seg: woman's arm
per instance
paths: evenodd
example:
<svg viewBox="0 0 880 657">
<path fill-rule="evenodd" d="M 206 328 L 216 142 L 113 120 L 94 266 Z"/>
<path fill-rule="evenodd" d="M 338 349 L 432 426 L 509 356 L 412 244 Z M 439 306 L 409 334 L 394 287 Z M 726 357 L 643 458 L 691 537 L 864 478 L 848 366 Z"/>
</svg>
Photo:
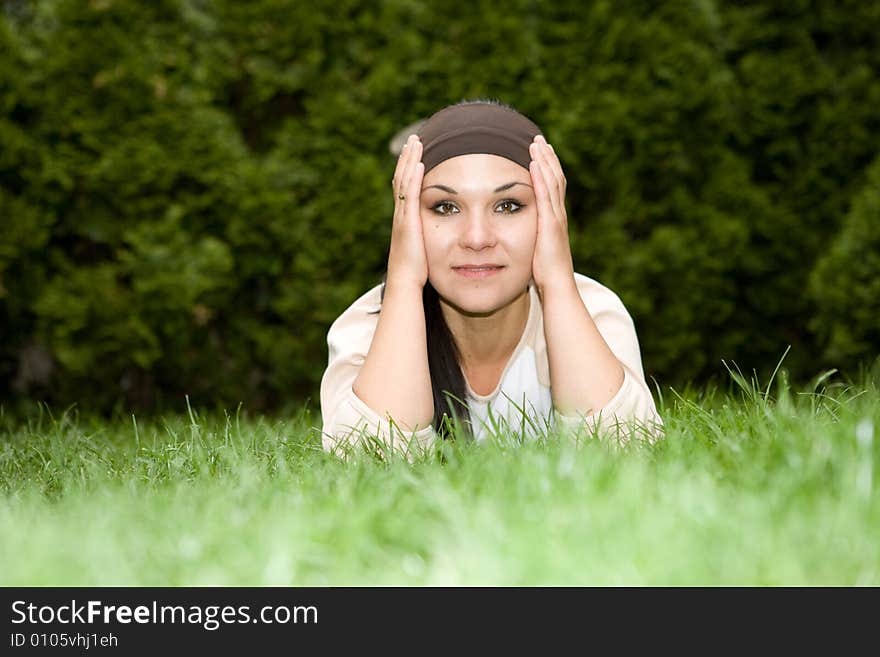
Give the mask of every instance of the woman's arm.
<svg viewBox="0 0 880 657">
<path fill-rule="evenodd" d="M 589 414 L 603 407 L 620 389 L 624 381 L 624 371 L 621 363 L 605 341 L 582 301 L 574 277 L 568 284 L 551 286 L 541 292 L 545 333 L 550 371 L 551 389 L 554 407 L 564 414 L 582 413 Z"/>
<path fill-rule="evenodd" d="M 369 341 L 366 357 L 358 355 L 356 363 L 350 357 L 353 352 L 330 345 L 331 355 L 325 376 L 329 410 L 325 420 L 330 430 L 324 439 L 325 450 L 340 440 L 339 426 L 357 424 L 364 418 L 369 430 L 378 429 L 379 437 L 389 442 L 392 448 L 411 446 L 403 432 L 412 432 L 411 437 L 420 444 L 431 441 L 434 432 L 431 423 L 434 415 L 433 396 L 428 360 L 425 318 L 422 297 L 428 274 L 419 204 L 424 165 L 421 161 L 421 144 L 416 134 L 411 134 L 400 154 L 392 182 L 395 199 L 385 292 L 377 322 L 366 337 Z M 388 431 L 384 433 L 380 416 L 388 417 Z M 322 414 L 324 386 L 322 382 Z"/>
<path fill-rule="evenodd" d="M 663 426 L 644 378 L 638 341 L 632 319 L 620 300 L 608 291 L 595 298 L 589 311 L 573 279 L 570 284 L 548 286 L 541 294 L 552 394 L 557 419 L 563 427 L 574 428 L 585 423 L 588 428 L 612 429 L 621 421 L 634 421 L 634 428 L 641 423 L 647 430 L 647 438 L 652 441 L 662 436 Z M 628 439 L 630 432 L 624 432 L 623 439 Z"/>
<path fill-rule="evenodd" d="M 587 308 L 587 300 L 581 298 L 575 276 L 569 239 L 565 195 L 567 184 L 560 162 L 553 149 L 540 134 L 529 147 L 532 159 L 529 166 L 538 206 L 538 227 L 532 271 L 541 299 L 552 396 L 557 418 L 570 427 L 576 421 L 574 416 L 585 416 L 588 426 L 597 422 L 601 427 L 610 428 L 619 417 L 652 422 L 657 418 L 652 397 L 644 381 L 634 323 L 618 297 L 606 289 L 598 302 L 608 307 Z"/>
<path fill-rule="evenodd" d="M 421 309 L 421 293 L 401 294 L 408 291 L 406 287 L 389 286 L 380 306 L 378 287 L 356 301 L 330 327 L 327 338 L 329 355 L 328 364 L 321 381 L 320 398 L 322 421 L 321 433 L 323 450 L 345 457 L 363 438 L 371 445 L 375 438 L 383 446 L 411 457 L 433 444 L 437 436 L 430 423 L 416 431 L 406 431 L 402 425 L 414 426 L 424 422 L 424 418 L 409 417 L 405 409 L 406 396 L 418 397 L 415 392 L 425 385 L 426 395 L 432 395 L 426 366 L 424 375 L 406 374 L 405 347 L 409 346 L 414 354 L 419 354 L 418 340 L 412 337 L 420 331 L 411 327 Z M 370 387 L 365 393 L 358 384 L 359 393 L 370 400 L 370 405 L 354 391 L 355 383 L 366 367 L 368 380 L 376 380 L 379 395 L 372 395 Z M 396 349 L 386 365 L 381 362 L 395 345 L 395 338 L 404 349 Z M 409 335 L 394 337 L 409 325 Z M 380 412 L 385 411 L 393 417 L 393 424 Z M 405 387 L 405 395 L 396 391 L 401 387 Z M 409 368 L 415 371 L 422 369 L 416 366 Z M 378 307 L 380 313 L 370 312 Z M 422 351 L 426 349 L 422 337 Z M 411 356 L 418 363 L 418 356 Z M 392 404 L 384 403 L 387 398 Z"/>
<path fill-rule="evenodd" d="M 421 288 L 417 285 L 388 280 L 376 329 L 365 361 L 353 385 L 353 391 L 363 402 L 384 416 L 389 415 L 397 425 L 408 431 L 416 431 L 430 425 L 434 415 L 433 398 L 427 351 L 426 329 Z"/>
</svg>

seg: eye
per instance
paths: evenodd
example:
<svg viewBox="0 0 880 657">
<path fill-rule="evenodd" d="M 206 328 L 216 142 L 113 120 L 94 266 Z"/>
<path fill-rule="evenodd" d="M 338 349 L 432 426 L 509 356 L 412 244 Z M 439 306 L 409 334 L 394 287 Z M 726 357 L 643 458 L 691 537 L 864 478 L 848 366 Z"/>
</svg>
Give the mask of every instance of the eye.
<svg viewBox="0 0 880 657">
<path fill-rule="evenodd" d="M 523 205 L 519 203 L 512 199 L 506 199 L 500 203 L 498 207 L 500 207 L 509 204 L 516 206 L 516 209 L 504 213 L 508 214 L 512 214 L 520 211 Z"/>
<path fill-rule="evenodd" d="M 510 210 L 502 211 L 503 214 L 513 214 L 520 211 L 524 205 L 512 199 L 505 199 L 498 204 L 496 208 L 512 205 L 517 207 Z M 453 204 L 447 201 L 442 201 L 432 206 L 431 210 L 439 215 L 444 216 L 452 214 L 452 211 L 442 211 L 438 208 L 449 206 L 453 208 L 456 207 Z"/>
<path fill-rule="evenodd" d="M 449 206 L 454 207 L 452 204 L 446 201 L 441 201 L 433 206 L 431 209 L 437 214 L 444 216 L 452 213 L 451 212 L 439 211 L 438 208 Z"/>
</svg>

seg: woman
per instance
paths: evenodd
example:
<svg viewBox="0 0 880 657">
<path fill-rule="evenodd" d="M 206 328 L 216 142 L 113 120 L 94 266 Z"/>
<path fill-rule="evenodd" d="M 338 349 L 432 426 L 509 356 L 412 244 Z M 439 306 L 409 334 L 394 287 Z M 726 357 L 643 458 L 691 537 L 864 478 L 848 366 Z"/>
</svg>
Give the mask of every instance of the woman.
<svg viewBox="0 0 880 657">
<path fill-rule="evenodd" d="M 533 122 L 501 102 L 475 99 L 446 107 L 423 122 L 401 150 L 392 182 L 396 202 L 385 281 L 360 297 L 333 322 L 328 333 L 329 363 L 321 382 L 322 444 L 327 452 L 345 448 L 370 435 L 395 449 L 413 453 L 452 433 L 482 441 L 495 430 L 537 434 L 536 427 L 586 428 L 598 433 L 629 422 L 630 432 L 645 427 L 649 441 L 661 435 L 662 424 L 645 381 L 636 332 L 631 317 L 616 294 L 593 279 L 573 271 L 564 200 L 566 181 L 556 154 Z"/>
</svg>

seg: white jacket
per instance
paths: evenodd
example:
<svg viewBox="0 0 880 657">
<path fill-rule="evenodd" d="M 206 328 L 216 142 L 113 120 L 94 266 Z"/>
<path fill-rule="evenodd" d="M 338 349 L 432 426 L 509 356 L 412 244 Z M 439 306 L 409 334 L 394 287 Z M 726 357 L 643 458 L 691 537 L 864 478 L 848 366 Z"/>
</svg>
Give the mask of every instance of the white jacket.
<svg viewBox="0 0 880 657">
<path fill-rule="evenodd" d="M 625 440 L 635 427 L 645 427 L 649 441 L 662 436 L 663 424 L 645 379 L 633 320 L 617 295 L 594 279 L 575 272 L 576 284 L 582 300 L 607 344 L 624 366 L 625 379 L 618 392 L 602 409 L 587 416 L 563 415 L 553 408 L 550 387 L 550 373 L 540 299 L 533 281 L 529 284 L 530 306 L 528 319 L 523 335 L 504 369 L 498 385 L 489 395 L 479 395 L 466 383 L 466 394 L 475 436 L 478 442 L 485 440 L 496 428 L 521 434 L 524 424 L 526 434 L 534 437 L 540 431 L 559 425 L 564 430 L 576 430 L 583 425 L 588 433 L 595 431 L 602 433 L 622 426 L 628 420 L 629 431 L 617 435 Z M 333 451 L 339 442 L 355 443 L 363 430 L 388 445 L 409 453 L 414 448 L 425 447 L 439 439 L 432 426 L 409 432 L 395 424 L 392 432 L 390 423 L 354 394 L 352 386 L 366 358 L 380 315 L 367 313 L 381 309 L 379 284 L 354 301 L 331 325 L 327 337 L 329 356 L 328 365 L 321 382 L 322 443 L 325 451 Z"/>
</svg>

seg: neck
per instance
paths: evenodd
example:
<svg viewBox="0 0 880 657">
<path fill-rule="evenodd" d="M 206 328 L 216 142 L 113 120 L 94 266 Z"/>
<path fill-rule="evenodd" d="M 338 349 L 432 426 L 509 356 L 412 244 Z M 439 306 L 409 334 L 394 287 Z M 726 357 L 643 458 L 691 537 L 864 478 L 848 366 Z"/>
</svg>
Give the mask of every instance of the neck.
<svg viewBox="0 0 880 657">
<path fill-rule="evenodd" d="M 441 297 L 440 302 L 441 310 L 458 347 L 465 369 L 493 366 L 506 361 L 518 345 L 526 326 L 530 309 L 530 297 L 528 287 L 508 304 L 490 313 L 482 314 L 465 313 L 449 305 Z"/>
</svg>

